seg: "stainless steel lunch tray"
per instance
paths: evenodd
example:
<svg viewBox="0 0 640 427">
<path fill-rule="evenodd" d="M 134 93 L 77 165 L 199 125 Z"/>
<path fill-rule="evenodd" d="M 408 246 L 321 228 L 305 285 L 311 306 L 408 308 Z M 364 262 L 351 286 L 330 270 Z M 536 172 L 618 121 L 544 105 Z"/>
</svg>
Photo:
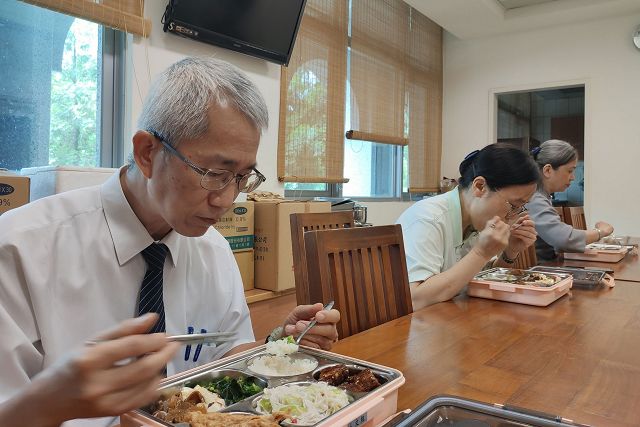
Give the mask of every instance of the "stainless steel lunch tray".
<svg viewBox="0 0 640 427">
<path fill-rule="evenodd" d="M 607 271 L 600 270 L 569 267 L 536 266 L 529 269 L 532 271 L 537 271 L 542 273 L 557 274 L 569 274 L 573 276 L 573 284 L 583 287 L 591 289 L 603 284 L 603 281 Z"/>
<path fill-rule="evenodd" d="M 534 270 L 534 268 L 525 270 L 500 267 L 497 267 L 482 271 L 475 276 L 473 280 L 478 280 L 490 282 L 495 282 L 508 283 L 515 286 L 538 287 L 542 286 L 528 285 L 523 283 L 519 283 L 518 279 L 524 277 L 530 273 L 541 272 Z M 552 285 L 544 286 L 545 287 L 551 287 L 556 285 L 563 280 L 571 276 L 571 274 L 559 272 L 549 272 L 549 274 L 555 277 L 555 281 Z"/>
<path fill-rule="evenodd" d="M 433 426 L 486 427 L 557 427 L 561 426 L 588 427 L 563 417 L 530 410 L 498 404 L 490 404 L 454 396 L 441 395 L 430 398 L 408 414 L 400 414 L 383 427 L 429 427 Z"/>
<path fill-rule="evenodd" d="M 335 418 L 341 418 L 340 414 L 348 410 L 355 404 L 373 394 L 380 395 L 394 391 L 403 383 L 404 379 L 400 371 L 349 357 L 301 346 L 299 351 L 317 359 L 318 366 L 308 373 L 286 377 L 267 376 L 255 373 L 248 369 L 248 361 L 260 355 L 266 354 L 264 345 L 254 349 L 174 375 L 161 383 L 160 392 L 165 395 L 171 394 L 178 390 L 182 387 L 206 382 L 212 379 L 227 375 L 231 376 L 238 375 L 255 378 L 257 383 L 271 388 L 290 383 L 311 382 L 317 382 L 317 376 L 322 369 L 338 364 L 344 364 L 351 369 L 361 370 L 369 368 L 382 384 L 370 392 L 363 393 L 353 392 L 346 392 L 353 400 L 350 404 L 315 425 L 322 425 Z M 260 392 L 228 406 L 218 412 L 225 413 L 247 413 L 260 415 L 255 406 L 264 393 Z M 152 416 L 150 406 L 133 411 L 136 415 L 146 417 L 152 422 L 148 425 L 182 427 L 186 423 L 176 424 L 168 423 Z"/>
</svg>

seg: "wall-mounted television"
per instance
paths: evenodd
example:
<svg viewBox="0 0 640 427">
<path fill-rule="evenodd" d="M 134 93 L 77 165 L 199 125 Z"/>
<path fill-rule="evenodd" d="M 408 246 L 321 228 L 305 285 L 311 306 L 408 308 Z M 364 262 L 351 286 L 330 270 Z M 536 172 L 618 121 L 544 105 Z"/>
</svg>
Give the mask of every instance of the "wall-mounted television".
<svg viewBox="0 0 640 427">
<path fill-rule="evenodd" d="M 288 64 L 303 13 L 306 0 L 169 0 L 162 22 L 164 31 L 222 47 L 284 65 Z"/>
</svg>

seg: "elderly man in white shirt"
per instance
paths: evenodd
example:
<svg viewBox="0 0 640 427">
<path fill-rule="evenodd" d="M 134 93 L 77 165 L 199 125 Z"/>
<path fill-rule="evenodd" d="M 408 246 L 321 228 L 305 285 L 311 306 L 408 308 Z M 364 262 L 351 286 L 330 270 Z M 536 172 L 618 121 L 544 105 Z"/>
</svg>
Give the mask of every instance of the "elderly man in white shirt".
<svg viewBox="0 0 640 427">
<path fill-rule="evenodd" d="M 158 78 L 147 97 L 134 139 L 132 160 L 101 186 L 82 189 L 39 200 L 0 216 L 0 361 L 0 420 L 19 420 L 21 425 L 40 426 L 57 425 L 69 419 L 116 415 L 153 400 L 163 366 L 169 375 L 256 345 L 239 272 L 227 242 L 212 226 L 231 206 L 239 192 L 251 192 L 266 179 L 255 167 L 260 136 L 268 121 L 266 104 L 255 86 L 237 68 L 216 59 L 189 58 L 173 65 Z M 303 344 L 328 349 L 337 338 L 338 311 L 323 311 L 320 303 L 310 306 L 299 306 L 283 321 L 284 335 L 297 335 L 314 316 L 319 322 L 305 337 Z M 179 351 L 165 339 L 165 334 L 184 334 L 191 328 L 211 332 L 236 331 L 236 340 L 222 346 L 203 346 L 198 356 Z M 113 340 L 84 348 L 83 342 L 123 321 L 106 335 Z M 143 356 L 122 367 L 119 360 Z"/>
</svg>

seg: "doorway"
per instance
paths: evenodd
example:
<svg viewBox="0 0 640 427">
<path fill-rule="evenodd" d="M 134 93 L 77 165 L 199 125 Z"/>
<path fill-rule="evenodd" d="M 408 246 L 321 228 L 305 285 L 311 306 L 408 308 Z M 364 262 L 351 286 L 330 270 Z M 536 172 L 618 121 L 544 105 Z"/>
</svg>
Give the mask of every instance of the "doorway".
<svg viewBox="0 0 640 427">
<path fill-rule="evenodd" d="M 543 142 L 550 139 L 560 139 L 568 142 L 577 149 L 579 156 L 578 164 L 575 173 L 575 179 L 566 191 L 552 195 L 555 206 L 582 206 L 584 201 L 584 110 L 585 90 L 584 85 L 577 86 L 496 94 L 497 108 L 497 142 L 513 145 L 524 150 L 529 151 L 537 147 Z"/>
</svg>

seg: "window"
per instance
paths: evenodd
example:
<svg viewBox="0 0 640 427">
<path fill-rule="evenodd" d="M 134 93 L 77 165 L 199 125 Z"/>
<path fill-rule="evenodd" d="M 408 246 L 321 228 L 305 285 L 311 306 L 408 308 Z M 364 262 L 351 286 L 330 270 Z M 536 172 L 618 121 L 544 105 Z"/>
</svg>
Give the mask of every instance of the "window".
<svg viewBox="0 0 640 427">
<path fill-rule="evenodd" d="M 123 69 L 124 33 L 81 19 L 15 1 L 0 3 L 0 139 L 2 146 L 0 153 L 0 167 L 15 170 L 27 167 L 54 165 L 102 166 L 118 166 L 123 163 L 122 106 Z"/>
<path fill-rule="evenodd" d="M 321 196 L 385 199 L 399 199 L 410 192 L 419 193 L 437 190 L 440 171 L 442 77 L 442 28 L 400 0 L 386 0 L 333 2 L 320 0 L 308 0 L 300 30 L 289 67 L 282 70 L 280 125 L 278 159 L 278 178 L 285 183 L 285 195 L 290 197 Z"/>
<path fill-rule="evenodd" d="M 380 143 L 362 139 L 344 138 L 344 176 L 349 177 L 349 181 L 334 191 L 336 195 L 340 196 L 358 198 L 399 198 L 406 187 L 402 178 L 407 176 L 407 165 L 400 161 L 406 151 L 402 146 Z M 351 86 L 347 83 L 346 99 L 352 100 L 346 104 L 345 125 L 345 132 L 349 131 L 353 122 L 357 122 L 357 120 L 352 121 L 352 108 L 357 115 L 358 100 L 351 94 Z M 351 49 L 349 48 L 349 58 Z"/>
</svg>

